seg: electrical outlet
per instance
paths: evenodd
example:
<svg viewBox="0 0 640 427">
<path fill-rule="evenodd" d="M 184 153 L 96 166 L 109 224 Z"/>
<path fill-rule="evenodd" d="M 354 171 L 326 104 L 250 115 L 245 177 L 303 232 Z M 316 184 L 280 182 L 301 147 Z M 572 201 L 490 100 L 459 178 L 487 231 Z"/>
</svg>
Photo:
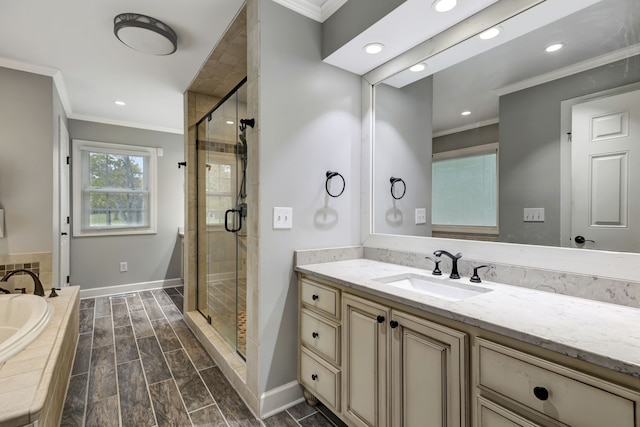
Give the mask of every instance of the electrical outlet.
<svg viewBox="0 0 640 427">
<path fill-rule="evenodd" d="M 127 272 L 128 270 L 128 263 L 126 262 L 120 262 L 120 272 Z"/>
<path fill-rule="evenodd" d="M 415 211 L 415 224 L 417 225 L 426 224 L 426 208 L 416 208 Z"/>
<path fill-rule="evenodd" d="M 273 229 L 292 229 L 292 207 L 273 207 Z"/>
</svg>

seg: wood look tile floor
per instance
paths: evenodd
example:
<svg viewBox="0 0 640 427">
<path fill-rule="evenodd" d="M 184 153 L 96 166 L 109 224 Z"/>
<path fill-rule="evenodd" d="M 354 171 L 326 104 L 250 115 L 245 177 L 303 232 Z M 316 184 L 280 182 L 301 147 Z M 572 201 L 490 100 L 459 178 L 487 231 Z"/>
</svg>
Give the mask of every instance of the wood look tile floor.
<svg viewBox="0 0 640 427">
<path fill-rule="evenodd" d="M 326 427 L 343 426 L 324 407 L 309 407 L 303 402 L 264 420 L 256 419 L 189 329 L 182 316 L 183 288 L 177 287 L 80 300 L 80 330 L 75 359 L 65 402 L 61 425 L 77 427 L 142 426 L 258 426 L 277 427 L 281 426 Z"/>
</svg>

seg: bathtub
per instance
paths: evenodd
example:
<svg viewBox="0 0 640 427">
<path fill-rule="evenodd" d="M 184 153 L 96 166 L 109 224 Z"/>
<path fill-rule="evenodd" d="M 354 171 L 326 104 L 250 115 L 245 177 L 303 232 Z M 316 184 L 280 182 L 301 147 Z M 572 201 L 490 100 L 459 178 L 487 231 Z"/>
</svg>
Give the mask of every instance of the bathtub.
<svg viewBox="0 0 640 427">
<path fill-rule="evenodd" d="M 2 294 L 0 297 L 0 365 L 18 353 L 36 339 L 41 332 L 45 329 L 53 314 L 53 309 L 46 299 L 42 297 L 28 294 L 10 294 L 6 295 Z"/>
</svg>

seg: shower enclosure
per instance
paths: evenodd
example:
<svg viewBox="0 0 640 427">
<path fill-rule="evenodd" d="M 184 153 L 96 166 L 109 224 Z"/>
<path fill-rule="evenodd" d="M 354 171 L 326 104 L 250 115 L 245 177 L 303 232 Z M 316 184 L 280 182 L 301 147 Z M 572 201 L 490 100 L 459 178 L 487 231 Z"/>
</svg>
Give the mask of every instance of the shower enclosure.
<svg viewBox="0 0 640 427">
<path fill-rule="evenodd" d="M 253 120 L 246 120 L 246 78 L 197 123 L 197 202 L 198 210 L 197 303 L 198 309 L 215 329 L 239 355 L 245 358 L 246 346 L 246 263 L 247 258 L 246 225 L 247 218 L 251 213 L 251 207 L 247 205 L 246 190 L 247 148 L 245 135 L 247 126 L 253 127 Z"/>
</svg>

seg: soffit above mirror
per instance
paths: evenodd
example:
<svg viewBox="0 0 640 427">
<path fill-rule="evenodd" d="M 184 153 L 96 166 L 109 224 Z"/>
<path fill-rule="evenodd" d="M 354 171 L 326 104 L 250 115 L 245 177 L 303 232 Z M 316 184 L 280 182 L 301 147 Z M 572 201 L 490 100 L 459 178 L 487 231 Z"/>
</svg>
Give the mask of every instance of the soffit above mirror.
<svg viewBox="0 0 640 427">
<path fill-rule="evenodd" d="M 457 5 L 453 10 L 443 13 L 438 12 L 433 9 L 433 1 L 417 0 L 406 0 L 390 12 L 349 40 L 344 43 L 325 58 L 324 62 L 359 75 L 363 75 L 420 43 L 425 41 L 494 3 L 499 0 L 459 0 Z M 363 52 L 363 47 L 370 43 L 380 43 L 384 45 L 383 51 L 375 55 L 370 55 Z M 370 10 L 361 10 L 358 15 L 367 15 Z M 363 8 L 369 8 L 368 2 L 362 2 Z"/>
</svg>

